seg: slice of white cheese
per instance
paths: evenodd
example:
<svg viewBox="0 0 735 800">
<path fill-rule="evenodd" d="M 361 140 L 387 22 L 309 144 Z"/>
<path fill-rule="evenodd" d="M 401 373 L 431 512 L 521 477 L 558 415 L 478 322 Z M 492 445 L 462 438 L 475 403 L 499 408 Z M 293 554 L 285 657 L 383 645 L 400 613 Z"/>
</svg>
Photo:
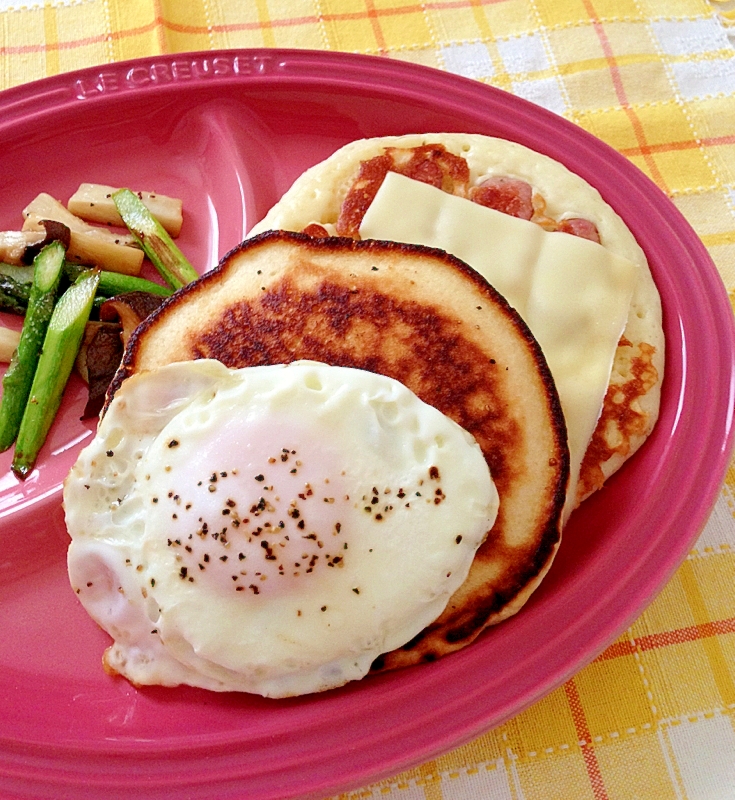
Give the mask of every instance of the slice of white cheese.
<svg viewBox="0 0 735 800">
<path fill-rule="evenodd" d="M 596 243 L 568 234 L 547 232 L 535 223 L 518 219 L 390 171 L 363 219 L 359 234 L 364 239 L 381 239 L 437 247 L 455 255 L 478 271 L 520 313 L 542 348 L 557 387 L 568 430 L 571 473 L 564 519 L 571 513 L 581 463 L 600 415 L 617 345 L 626 324 L 638 270 L 632 262 L 615 255 Z"/>
</svg>

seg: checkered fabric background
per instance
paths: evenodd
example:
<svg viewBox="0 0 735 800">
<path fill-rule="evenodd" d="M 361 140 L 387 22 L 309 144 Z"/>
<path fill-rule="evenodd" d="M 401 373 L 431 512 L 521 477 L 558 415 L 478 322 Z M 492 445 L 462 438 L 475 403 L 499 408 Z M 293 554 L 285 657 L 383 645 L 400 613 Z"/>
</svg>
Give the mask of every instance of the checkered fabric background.
<svg viewBox="0 0 735 800">
<path fill-rule="evenodd" d="M 670 196 L 706 244 L 732 297 L 735 280 L 735 3 L 700 0 L 292 0 L 60 0 L 51 2 L 0 0 L 0 89 L 80 67 L 161 53 L 233 47 L 299 47 L 375 54 L 436 67 L 500 87 L 566 117 L 612 145 L 645 172 Z M 573 679 L 524 713 L 465 746 L 409 772 L 344 796 L 401 800 L 602 800 L 735 799 L 735 468 L 731 469 L 708 525 L 692 552 L 656 601 L 623 636 Z"/>
</svg>

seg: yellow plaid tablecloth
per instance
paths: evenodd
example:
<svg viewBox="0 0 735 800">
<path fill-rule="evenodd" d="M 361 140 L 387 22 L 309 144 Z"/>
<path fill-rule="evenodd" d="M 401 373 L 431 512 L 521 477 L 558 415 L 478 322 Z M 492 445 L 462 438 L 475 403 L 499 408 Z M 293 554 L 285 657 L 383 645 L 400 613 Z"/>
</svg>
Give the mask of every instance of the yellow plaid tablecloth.
<svg viewBox="0 0 735 800">
<path fill-rule="evenodd" d="M 298 47 L 375 54 L 436 67 L 489 83 L 551 109 L 609 143 L 651 177 L 680 209 L 706 244 L 732 298 L 735 280 L 735 2 L 710 3 L 705 0 L 291 0 L 23 0 L 0 0 L 0 89 L 72 69 L 154 54 L 233 47 Z M 688 557 L 660 595 L 624 635 L 578 675 L 524 713 L 465 746 L 406 773 L 344 796 L 404 800 L 605 800 L 735 800 L 735 467 L 731 467 L 708 525 Z"/>
</svg>

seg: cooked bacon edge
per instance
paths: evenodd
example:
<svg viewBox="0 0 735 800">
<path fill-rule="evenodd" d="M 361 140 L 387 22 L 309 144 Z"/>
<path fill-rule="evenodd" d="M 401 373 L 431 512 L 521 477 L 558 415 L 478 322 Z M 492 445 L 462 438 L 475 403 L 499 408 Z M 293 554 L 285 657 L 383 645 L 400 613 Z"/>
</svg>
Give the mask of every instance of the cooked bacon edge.
<svg viewBox="0 0 735 800">
<path fill-rule="evenodd" d="M 342 203 L 336 225 L 336 235 L 359 239 L 359 229 L 365 214 L 389 171 L 429 184 L 446 192 L 467 198 L 481 205 L 518 218 L 535 222 L 547 230 L 563 232 L 600 243 L 599 233 L 594 223 L 583 218 L 575 217 L 558 222 L 544 214 L 545 203 L 528 182 L 508 176 L 492 176 L 485 179 L 477 186 L 469 188 L 470 173 L 466 159 L 448 152 L 443 145 L 436 143 L 409 148 L 387 147 L 383 154 L 361 162 L 357 173 Z M 302 231 L 316 239 L 328 236 L 326 229 L 317 223 L 311 223 Z"/>
</svg>

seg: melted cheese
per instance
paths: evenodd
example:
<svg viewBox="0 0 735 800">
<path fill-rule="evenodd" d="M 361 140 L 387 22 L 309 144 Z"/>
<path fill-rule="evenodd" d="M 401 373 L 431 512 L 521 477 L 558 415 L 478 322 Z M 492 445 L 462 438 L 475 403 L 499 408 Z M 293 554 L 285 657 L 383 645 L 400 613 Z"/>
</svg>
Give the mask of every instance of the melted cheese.
<svg viewBox="0 0 735 800">
<path fill-rule="evenodd" d="M 565 513 L 570 514 L 581 463 L 600 414 L 617 345 L 626 323 L 638 273 L 634 264 L 595 243 L 569 234 L 546 232 L 537 224 L 506 215 L 390 171 L 366 214 L 360 229 L 360 237 L 426 245 L 450 252 L 476 269 L 520 313 L 542 348 L 557 387 L 568 430 L 571 473 Z"/>
</svg>

